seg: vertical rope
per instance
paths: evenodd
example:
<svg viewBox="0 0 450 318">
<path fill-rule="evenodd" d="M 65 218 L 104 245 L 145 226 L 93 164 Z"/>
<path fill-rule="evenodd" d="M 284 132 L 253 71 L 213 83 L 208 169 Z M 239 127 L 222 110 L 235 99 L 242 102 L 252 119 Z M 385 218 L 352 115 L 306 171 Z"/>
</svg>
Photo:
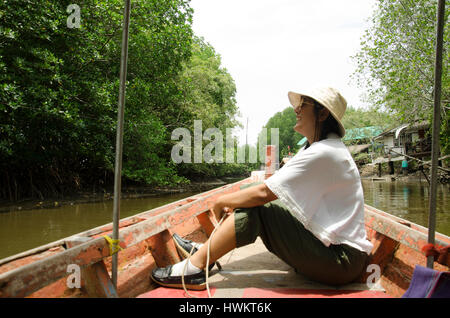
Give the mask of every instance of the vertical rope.
<svg viewBox="0 0 450 318">
<path fill-rule="evenodd" d="M 222 222 L 225 218 L 227 214 L 224 214 L 221 219 L 215 227 L 210 236 L 209 241 L 208 239 L 207 253 L 206 268 L 205 272 L 206 278 L 205 276 L 208 296 L 210 298 L 212 298 L 210 291 L 209 284 L 209 268 L 210 254 L 211 242 L 216 230 L 219 228 Z M 187 265 L 190 260 L 191 257 L 194 249 L 194 246 L 193 246 L 188 257 L 186 262 L 185 263 L 182 273 L 182 282 L 183 288 L 186 294 L 192 298 L 199 298 L 195 296 L 190 294 L 187 289 L 185 285 L 184 274 L 187 268 Z"/>
</svg>

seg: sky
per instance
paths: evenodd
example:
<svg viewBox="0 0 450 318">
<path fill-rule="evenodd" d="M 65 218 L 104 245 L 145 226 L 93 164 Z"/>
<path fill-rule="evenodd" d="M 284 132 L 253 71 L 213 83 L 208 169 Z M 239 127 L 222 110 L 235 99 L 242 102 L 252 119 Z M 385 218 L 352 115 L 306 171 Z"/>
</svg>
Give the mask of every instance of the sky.
<svg viewBox="0 0 450 318">
<path fill-rule="evenodd" d="M 245 144 L 246 134 L 245 126 L 248 118 L 248 144 L 256 144 L 257 135 L 272 116 L 290 106 L 287 95 L 288 91 L 300 92 L 305 89 L 315 87 L 332 86 L 339 90 L 349 105 L 355 108 L 367 107 L 362 98 L 363 95 L 355 83 L 350 81 L 350 76 L 356 68 L 356 63 L 349 58 L 359 51 L 361 38 L 368 25 L 368 20 L 373 11 L 376 0 L 191 0 L 191 6 L 194 10 L 193 21 L 193 29 L 195 34 L 202 37 L 213 46 L 221 58 L 222 65 L 233 77 L 237 88 L 236 99 L 240 114 L 239 121 L 244 125 L 244 129 L 234 131 L 241 144 Z"/>
</svg>

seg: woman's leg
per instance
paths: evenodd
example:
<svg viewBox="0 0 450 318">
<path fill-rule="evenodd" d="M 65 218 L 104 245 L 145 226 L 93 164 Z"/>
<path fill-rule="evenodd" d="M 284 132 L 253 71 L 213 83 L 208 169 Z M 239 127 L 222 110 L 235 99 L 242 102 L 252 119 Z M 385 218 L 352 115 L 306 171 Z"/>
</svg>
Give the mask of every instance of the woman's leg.
<svg viewBox="0 0 450 318">
<path fill-rule="evenodd" d="M 213 263 L 218 259 L 236 247 L 236 238 L 235 229 L 234 214 L 232 214 L 224 220 L 219 228 L 215 231 L 213 236 L 208 239 L 198 251 L 191 256 L 190 261 L 193 265 L 203 270 L 207 266 Z M 206 264 L 208 247 L 209 240 L 211 240 L 210 247 L 210 255 L 209 264 Z"/>
</svg>

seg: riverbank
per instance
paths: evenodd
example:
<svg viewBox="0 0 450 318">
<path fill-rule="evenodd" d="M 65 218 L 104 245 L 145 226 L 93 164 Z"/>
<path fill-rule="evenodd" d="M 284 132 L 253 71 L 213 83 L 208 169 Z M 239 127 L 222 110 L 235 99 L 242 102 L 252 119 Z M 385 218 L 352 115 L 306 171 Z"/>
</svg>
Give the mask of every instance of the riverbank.
<svg viewBox="0 0 450 318">
<path fill-rule="evenodd" d="M 51 208 L 68 205 L 108 201 L 113 199 L 113 187 L 102 192 L 80 192 L 69 195 L 62 198 L 46 198 L 45 200 L 29 199 L 16 202 L 0 201 L 0 213 L 5 212 L 43 208 Z M 233 177 L 218 179 L 211 179 L 200 181 L 193 181 L 189 184 L 176 187 L 157 187 L 135 186 L 122 187 L 122 199 L 153 197 L 163 195 L 187 192 L 203 192 L 248 177 L 243 175 L 240 177 Z M 393 174 L 386 173 L 386 171 L 382 172 L 381 176 L 378 175 L 378 169 L 376 165 L 365 165 L 358 168 L 362 180 L 393 182 L 397 181 L 406 182 L 428 182 L 424 175 L 419 171 L 411 172 L 405 175 L 398 171 Z"/>
<path fill-rule="evenodd" d="M 112 188 L 100 193 L 98 192 L 80 192 L 69 195 L 62 198 L 47 198 L 43 200 L 27 199 L 16 202 L 0 202 L 0 213 L 24 210 L 51 208 L 69 205 L 99 202 L 113 200 L 114 192 Z M 125 199 L 153 197 L 164 195 L 188 192 L 203 192 L 245 178 L 245 176 L 240 177 L 217 179 L 209 179 L 206 181 L 194 181 L 189 184 L 176 187 L 158 187 L 136 186 L 122 187 L 122 194 L 121 198 Z"/>
<path fill-rule="evenodd" d="M 425 172 L 418 170 L 414 171 L 410 171 L 405 175 L 402 170 L 395 169 L 393 174 L 388 173 L 387 169 L 383 169 L 380 176 L 377 165 L 366 164 L 360 167 L 359 168 L 361 179 L 367 180 L 380 181 L 393 182 L 397 181 L 408 182 L 430 182 L 426 179 L 430 176 L 425 176 Z M 438 179 L 440 183 L 448 183 L 448 176 L 440 175 L 440 171 L 438 174 Z"/>
</svg>

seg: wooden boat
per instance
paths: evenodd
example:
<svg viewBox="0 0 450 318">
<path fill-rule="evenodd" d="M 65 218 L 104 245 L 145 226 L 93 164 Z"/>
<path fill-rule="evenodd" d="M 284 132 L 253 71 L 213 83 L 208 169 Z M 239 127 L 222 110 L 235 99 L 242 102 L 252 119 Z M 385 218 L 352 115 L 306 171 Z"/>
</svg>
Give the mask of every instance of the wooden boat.
<svg viewBox="0 0 450 318">
<path fill-rule="evenodd" d="M 104 225 L 4 259 L 0 261 L 0 297 L 28 297 L 32 298 L 77 297 L 169 297 L 174 294 L 157 292 L 164 290 L 151 282 L 150 273 L 155 266 L 165 266 L 180 260 L 172 239 L 172 233 L 200 242 L 204 242 L 214 229 L 212 218 L 209 212 L 208 202 L 224 194 L 238 191 L 243 185 L 260 180 L 262 174 L 253 174 L 252 177 L 168 204 L 121 220 L 120 225 L 120 240 L 122 248 L 118 255 L 118 281 L 116 290 L 110 279 L 111 262 L 110 245 L 103 235 L 111 235 L 112 224 Z M 372 272 L 365 272 L 355 283 L 338 288 L 314 283 L 296 273 L 270 253 L 258 242 L 231 252 L 222 258 L 222 271 L 211 272 L 210 284 L 214 291 L 214 297 L 401 297 L 408 287 L 416 264 L 426 266 L 426 258 L 421 249 L 427 244 L 427 229 L 423 227 L 366 205 L 365 210 L 365 223 L 369 240 L 374 244 L 369 264 L 379 265 L 380 277 L 376 284 L 368 284 Z M 81 286 L 72 288 L 68 281 L 75 272 L 69 270 L 71 265 L 81 269 Z M 434 268 L 441 271 L 449 271 L 450 255 L 443 259 L 434 263 Z M 450 237 L 436 232 L 436 244 L 442 246 L 450 245 Z"/>
</svg>

